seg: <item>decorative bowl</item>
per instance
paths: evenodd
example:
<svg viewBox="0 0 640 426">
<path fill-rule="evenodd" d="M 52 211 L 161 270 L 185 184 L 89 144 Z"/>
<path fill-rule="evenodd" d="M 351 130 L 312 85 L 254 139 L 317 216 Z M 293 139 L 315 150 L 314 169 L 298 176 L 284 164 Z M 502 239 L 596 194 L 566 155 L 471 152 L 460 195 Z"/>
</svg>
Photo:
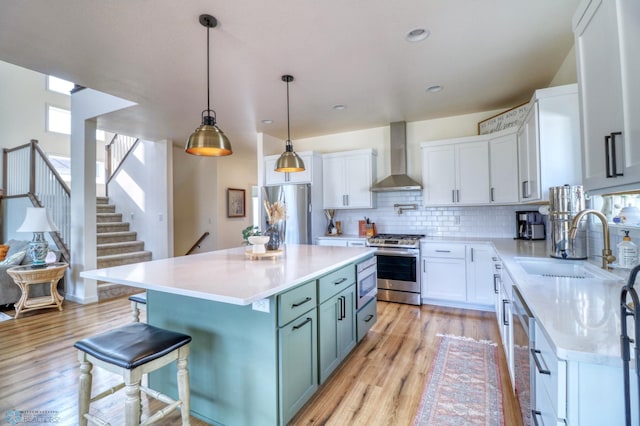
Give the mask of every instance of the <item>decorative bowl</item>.
<svg viewBox="0 0 640 426">
<path fill-rule="evenodd" d="M 253 245 L 261 244 L 265 244 L 269 241 L 270 237 L 268 236 L 250 236 L 249 238 L 248 236 L 248 241 Z"/>
<path fill-rule="evenodd" d="M 248 241 L 253 245 L 252 249 L 254 254 L 255 253 L 264 253 L 265 251 L 265 244 L 270 240 L 270 236 L 250 236 L 249 238 L 248 236 Z"/>
</svg>

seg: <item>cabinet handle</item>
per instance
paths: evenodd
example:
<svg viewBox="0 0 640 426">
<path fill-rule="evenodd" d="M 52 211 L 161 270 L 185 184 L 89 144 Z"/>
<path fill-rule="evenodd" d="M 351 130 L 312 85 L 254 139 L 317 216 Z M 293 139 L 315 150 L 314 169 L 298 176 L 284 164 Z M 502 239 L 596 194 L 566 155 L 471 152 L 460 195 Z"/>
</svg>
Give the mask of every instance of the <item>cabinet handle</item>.
<svg viewBox="0 0 640 426">
<path fill-rule="evenodd" d="M 474 262 L 474 250 L 473 246 L 470 250 L 471 260 L 471 262 Z"/>
<path fill-rule="evenodd" d="M 606 178 L 610 178 L 614 177 L 612 173 L 611 172 L 611 164 L 610 147 L 611 135 L 606 135 L 604 138 L 605 158 L 606 174 Z"/>
<path fill-rule="evenodd" d="M 458 190 L 456 190 L 456 202 L 460 202 L 460 191 Z"/>
<path fill-rule="evenodd" d="M 341 296 L 342 301 L 341 306 L 342 310 L 341 315 L 341 320 L 345 318 L 346 318 L 346 298 L 345 296 Z"/>
<path fill-rule="evenodd" d="M 537 369 L 540 374 L 548 375 L 552 375 L 551 374 L 550 370 L 547 369 L 543 369 L 541 364 L 538 358 L 537 354 L 541 354 L 541 351 L 537 349 L 531 348 L 530 351 L 532 355 Z"/>
<path fill-rule="evenodd" d="M 452 189 L 452 203 L 455 203 L 456 202 L 455 195 L 455 191 L 456 190 Z"/>
<path fill-rule="evenodd" d="M 529 188 L 529 181 L 527 180 L 522 182 L 522 186 L 523 198 L 528 198 L 530 197 Z"/>
<path fill-rule="evenodd" d="M 495 188 L 493 187 L 492 187 L 490 189 L 490 201 L 492 202 L 496 201 L 494 199 Z"/>
<path fill-rule="evenodd" d="M 291 306 L 292 308 L 296 308 L 312 300 L 312 298 L 310 297 L 306 297 L 303 301 L 296 303 L 292 304 Z"/>
<path fill-rule="evenodd" d="M 436 249 L 435 252 L 442 253 L 449 253 L 452 251 L 448 250 Z"/>
<path fill-rule="evenodd" d="M 509 326 L 509 322 L 507 319 L 506 314 L 507 310 L 506 305 L 510 303 L 511 302 L 507 299 L 503 299 L 502 304 L 503 302 L 503 310 L 502 314 L 503 318 L 503 323 L 505 326 Z"/>
<path fill-rule="evenodd" d="M 531 415 L 535 426 L 539 426 L 539 424 L 537 418 L 539 415 L 540 417 L 542 413 L 539 411 L 535 410 L 531 410 Z"/>
<path fill-rule="evenodd" d="M 426 259 L 422 259 L 422 263 L 423 267 L 422 265 L 423 273 L 427 274 L 426 273 Z"/>
<path fill-rule="evenodd" d="M 307 317 L 303 322 L 299 324 L 292 327 L 292 330 L 297 330 L 301 328 L 308 323 L 312 321 L 313 320 L 309 317 Z"/>
<path fill-rule="evenodd" d="M 500 276 L 501 275 L 496 274 L 493 275 L 494 281 L 494 291 L 497 295 L 499 292 L 498 284 Z"/>
<path fill-rule="evenodd" d="M 618 173 L 617 168 L 616 145 L 616 136 L 620 136 L 623 134 L 620 132 L 613 132 L 610 134 L 611 146 L 611 152 L 612 162 L 611 160 L 613 172 L 611 177 L 616 177 L 625 175 L 622 173 Z"/>
<path fill-rule="evenodd" d="M 335 284 L 333 285 L 338 285 L 343 283 L 343 282 L 347 281 L 347 278 L 345 277 L 333 282 Z"/>
<path fill-rule="evenodd" d="M 370 314 L 364 319 L 365 324 L 366 323 L 370 321 L 374 318 L 374 315 Z"/>
</svg>

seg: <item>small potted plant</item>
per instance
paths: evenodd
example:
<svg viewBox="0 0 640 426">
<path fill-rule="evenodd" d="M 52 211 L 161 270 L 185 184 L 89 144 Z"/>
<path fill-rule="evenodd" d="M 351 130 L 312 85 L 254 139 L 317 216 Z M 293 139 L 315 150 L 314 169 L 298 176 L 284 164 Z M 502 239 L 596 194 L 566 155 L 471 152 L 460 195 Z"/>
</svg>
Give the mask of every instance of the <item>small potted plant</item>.
<svg viewBox="0 0 640 426">
<path fill-rule="evenodd" d="M 249 226 L 242 230 L 243 243 L 244 245 L 248 245 L 250 244 L 249 239 L 249 237 L 254 236 L 259 236 L 262 234 L 257 226 Z"/>
</svg>

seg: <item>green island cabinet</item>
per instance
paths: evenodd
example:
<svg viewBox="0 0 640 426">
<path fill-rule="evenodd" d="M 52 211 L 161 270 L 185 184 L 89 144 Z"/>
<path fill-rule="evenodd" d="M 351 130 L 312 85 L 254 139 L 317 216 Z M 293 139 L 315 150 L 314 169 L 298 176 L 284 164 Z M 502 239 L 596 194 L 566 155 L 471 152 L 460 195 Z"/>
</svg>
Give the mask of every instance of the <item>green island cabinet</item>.
<svg viewBox="0 0 640 426">
<path fill-rule="evenodd" d="M 189 364 L 191 395 L 191 411 L 193 415 L 213 425 L 254 426 L 286 425 L 358 343 L 359 334 L 356 325 L 355 300 L 355 264 L 351 263 L 268 298 L 269 312 L 253 310 L 251 305 L 243 306 L 156 291 L 148 290 L 148 322 L 154 325 L 186 333 L 192 336 Z M 170 365 L 150 374 L 150 386 L 177 398 L 175 366 Z M 375 321 L 375 299 L 372 312 L 367 313 L 366 327 L 360 333 L 366 332 Z"/>
</svg>

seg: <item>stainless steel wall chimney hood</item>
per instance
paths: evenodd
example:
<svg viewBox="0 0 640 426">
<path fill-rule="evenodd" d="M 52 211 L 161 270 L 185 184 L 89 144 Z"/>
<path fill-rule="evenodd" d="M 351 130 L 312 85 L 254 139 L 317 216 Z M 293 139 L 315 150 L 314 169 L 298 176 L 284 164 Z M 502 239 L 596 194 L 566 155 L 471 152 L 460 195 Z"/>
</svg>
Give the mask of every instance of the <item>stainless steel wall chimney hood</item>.
<svg viewBox="0 0 640 426">
<path fill-rule="evenodd" d="M 377 192 L 408 191 L 422 190 L 421 184 L 410 178 L 406 173 L 406 163 L 407 159 L 406 146 L 406 123 L 404 122 L 394 122 L 390 124 L 390 163 L 391 175 L 373 185 L 370 191 Z"/>
</svg>

